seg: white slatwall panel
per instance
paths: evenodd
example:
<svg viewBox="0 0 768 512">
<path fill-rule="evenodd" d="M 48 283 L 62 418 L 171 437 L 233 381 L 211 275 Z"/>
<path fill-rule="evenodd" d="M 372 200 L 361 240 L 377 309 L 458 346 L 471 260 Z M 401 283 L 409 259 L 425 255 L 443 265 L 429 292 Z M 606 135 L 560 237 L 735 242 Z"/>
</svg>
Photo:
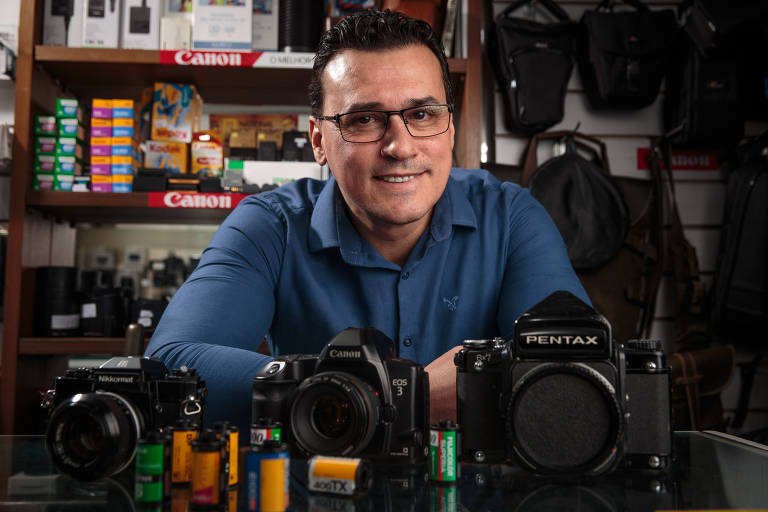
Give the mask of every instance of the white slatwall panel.
<svg viewBox="0 0 768 512">
<path fill-rule="evenodd" d="M 656 102 L 645 109 L 625 111 L 597 111 L 590 108 L 576 66 L 567 89 L 564 119 L 550 130 L 570 130 L 580 124 L 579 131 L 599 138 L 606 143 L 611 170 L 614 175 L 632 177 L 647 177 L 647 171 L 638 169 L 637 148 L 648 148 L 651 138 L 663 132 L 662 117 L 663 89 Z M 721 170 L 687 170 L 673 172 L 679 211 L 686 238 L 696 248 L 702 280 L 708 288 L 711 284 L 715 268 L 725 196 L 725 184 Z M 507 132 L 503 122 L 503 105 L 499 90 L 494 86 L 495 107 L 494 124 L 495 136 L 491 142 L 495 151 L 496 164 L 522 165 L 524 153 L 528 144 L 528 138 Z M 665 341 L 667 351 L 672 351 L 671 342 L 674 337 L 674 302 L 671 276 L 666 275 L 658 294 L 656 317 L 652 330 L 652 336 Z M 768 375 L 760 375 L 755 382 L 751 407 L 768 408 Z M 585 10 L 594 8 L 599 2 L 570 2 L 558 1 L 574 20 L 579 20 Z M 756 412 L 749 415 L 744 431 L 768 424 L 768 414 Z M 723 399 L 727 407 L 734 408 L 738 397 L 738 374 Z M 537 155 L 540 163 L 552 156 L 551 143 L 541 143 Z M 677 8 L 677 1 L 643 0 L 653 8 Z M 753 135 L 768 129 L 768 124 L 749 122 L 746 127 L 746 134 Z M 512 2 L 495 0 L 492 5 L 494 17 Z M 740 352 L 738 360 L 749 360 L 752 355 Z"/>
</svg>

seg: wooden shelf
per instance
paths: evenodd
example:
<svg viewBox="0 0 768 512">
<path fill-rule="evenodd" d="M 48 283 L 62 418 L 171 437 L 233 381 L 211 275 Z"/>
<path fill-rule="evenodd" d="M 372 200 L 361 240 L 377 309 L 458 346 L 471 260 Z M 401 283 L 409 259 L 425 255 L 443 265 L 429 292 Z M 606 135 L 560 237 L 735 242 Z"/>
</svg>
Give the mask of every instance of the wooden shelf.
<svg viewBox="0 0 768 512">
<path fill-rule="evenodd" d="M 76 192 L 60 191 L 29 191 L 26 205 L 61 220 L 72 222 L 88 222 L 100 224 L 123 223 L 220 224 L 232 209 L 196 208 L 156 208 L 148 206 L 149 192 L 116 193 Z"/>
<path fill-rule="evenodd" d="M 154 50 L 127 50 L 59 47 L 36 45 L 34 61 L 74 95 L 84 100 L 98 96 L 138 98 L 142 89 L 157 81 L 193 83 L 205 102 L 250 105 L 260 104 L 283 105 L 308 105 L 308 95 L 305 87 L 286 87 L 286 84 L 308 84 L 311 74 L 311 67 L 242 67 L 191 65 L 177 65 L 161 63 L 161 52 Z M 462 59 L 449 59 L 449 65 L 455 80 L 460 79 L 466 71 L 466 62 Z M 276 52 L 265 52 L 265 55 L 293 55 Z"/>
<path fill-rule="evenodd" d="M 125 338 L 81 337 L 75 338 L 63 337 L 59 338 L 53 337 L 42 337 L 40 338 L 20 338 L 19 343 L 19 354 L 26 355 L 62 355 L 119 354 L 123 353 L 125 341 Z"/>
</svg>

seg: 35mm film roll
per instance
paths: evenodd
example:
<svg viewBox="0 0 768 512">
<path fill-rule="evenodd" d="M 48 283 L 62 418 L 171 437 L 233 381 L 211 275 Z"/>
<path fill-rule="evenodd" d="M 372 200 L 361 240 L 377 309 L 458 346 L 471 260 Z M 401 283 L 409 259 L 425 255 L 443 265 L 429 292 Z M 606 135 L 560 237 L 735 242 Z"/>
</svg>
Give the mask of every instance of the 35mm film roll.
<svg viewBox="0 0 768 512">
<path fill-rule="evenodd" d="M 364 492 L 371 487 L 372 477 L 372 466 L 366 459 L 354 458 L 342 458 L 316 455 L 310 459 L 308 469 L 308 487 L 310 491 L 350 496 L 360 492 Z"/>
</svg>

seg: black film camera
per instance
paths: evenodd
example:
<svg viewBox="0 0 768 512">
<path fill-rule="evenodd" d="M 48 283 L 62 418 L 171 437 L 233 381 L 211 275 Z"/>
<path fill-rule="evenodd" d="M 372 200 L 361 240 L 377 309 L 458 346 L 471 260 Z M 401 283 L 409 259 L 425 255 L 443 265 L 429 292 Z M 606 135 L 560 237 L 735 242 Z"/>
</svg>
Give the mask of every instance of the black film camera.
<svg viewBox="0 0 768 512">
<path fill-rule="evenodd" d="M 159 359 L 138 357 L 113 357 L 96 369 L 86 368 L 70 370 L 63 376 L 56 378 L 55 389 L 46 396 L 44 405 L 50 409 L 49 423 L 46 434 L 46 446 L 53 463 L 60 471 L 81 480 L 92 480 L 113 475 L 123 470 L 132 462 L 135 455 L 137 441 L 149 430 L 173 425 L 178 418 L 189 418 L 194 426 L 201 426 L 206 393 L 205 384 L 194 370 L 183 367 L 170 373 Z"/>
<path fill-rule="evenodd" d="M 624 347 L 613 343 L 611 326 L 603 316 L 568 292 L 554 293 L 522 315 L 516 322 L 514 340 L 468 340 L 454 358 L 457 369 L 457 415 L 463 430 L 462 459 L 478 462 L 497 462 L 513 460 L 528 470 L 542 474 L 599 474 L 616 468 L 620 463 L 635 468 L 662 469 L 668 465 L 671 452 L 669 373 L 659 341 L 652 340 L 632 340 Z"/>
<path fill-rule="evenodd" d="M 428 438 L 429 400 L 428 377 L 422 366 L 411 361 L 394 357 L 394 344 L 387 336 L 373 328 L 348 328 L 336 335 L 319 355 L 289 355 L 278 357 L 264 367 L 254 378 L 253 387 L 252 416 L 255 423 L 267 418 L 282 421 L 287 441 L 308 454 L 372 457 L 394 462 L 412 462 L 424 459 Z"/>
</svg>

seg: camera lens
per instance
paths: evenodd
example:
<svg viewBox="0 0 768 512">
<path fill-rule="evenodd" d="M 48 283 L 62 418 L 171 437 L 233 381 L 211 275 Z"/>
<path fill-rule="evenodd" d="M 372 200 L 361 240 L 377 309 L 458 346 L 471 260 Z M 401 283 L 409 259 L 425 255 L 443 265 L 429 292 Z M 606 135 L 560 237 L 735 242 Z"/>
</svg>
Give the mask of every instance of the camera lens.
<svg viewBox="0 0 768 512">
<path fill-rule="evenodd" d="M 317 431 L 329 438 L 334 439 L 341 437 L 348 431 L 351 421 L 349 401 L 335 393 L 328 393 L 319 397 L 312 408 L 312 424 Z"/>
<path fill-rule="evenodd" d="M 595 369 L 583 363 L 548 363 L 537 365 L 518 379 L 513 388 L 506 410 L 506 436 L 519 463 L 535 472 L 543 474 L 599 474 L 612 468 L 617 459 L 617 450 L 623 427 L 623 422 L 613 384 Z"/>
<path fill-rule="evenodd" d="M 379 422 L 379 400 L 375 391 L 370 385 L 354 376 L 343 372 L 317 374 L 304 380 L 297 390 L 296 397 L 291 408 L 290 421 L 296 442 L 305 452 L 329 455 L 354 455 L 363 451 L 368 445 Z"/>
<path fill-rule="evenodd" d="M 132 462 L 135 452 L 137 440 L 142 430 L 143 421 L 129 400 L 116 394 L 105 392 L 90 393 L 73 395 L 57 406 L 51 416 L 46 436 L 46 445 L 52 461 L 58 470 L 81 480 L 92 480 L 113 475 L 119 472 Z"/>
</svg>

